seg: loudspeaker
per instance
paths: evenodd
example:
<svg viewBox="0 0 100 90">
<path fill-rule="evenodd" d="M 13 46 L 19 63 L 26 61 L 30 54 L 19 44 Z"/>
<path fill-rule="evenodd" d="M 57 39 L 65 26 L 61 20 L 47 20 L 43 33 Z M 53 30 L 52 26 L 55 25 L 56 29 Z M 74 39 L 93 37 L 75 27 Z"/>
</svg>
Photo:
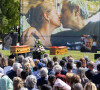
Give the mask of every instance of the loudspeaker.
<svg viewBox="0 0 100 90">
<path fill-rule="evenodd" d="M 100 57 L 100 53 L 98 54 L 94 54 L 94 59 L 96 59 Z"/>
</svg>

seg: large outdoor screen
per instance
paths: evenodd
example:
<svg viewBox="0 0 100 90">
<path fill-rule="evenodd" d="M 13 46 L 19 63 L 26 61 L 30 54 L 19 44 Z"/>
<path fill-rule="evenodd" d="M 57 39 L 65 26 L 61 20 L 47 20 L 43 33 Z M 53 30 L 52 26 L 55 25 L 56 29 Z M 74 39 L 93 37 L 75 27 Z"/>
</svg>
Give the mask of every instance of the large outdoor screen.
<svg viewBox="0 0 100 90">
<path fill-rule="evenodd" d="M 97 50 L 100 49 L 100 20 L 99 16 L 100 14 L 98 5 L 94 6 L 97 7 L 92 14 L 89 10 L 88 11 L 87 5 L 82 2 L 82 0 L 21 0 L 20 20 L 20 25 L 21 29 L 20 30 L 21 44 L 29 45 L 29 46 L 33 47 L 36 39 L 40 39 L 40 40 L 43 44 L 45 48 L 48 48 L 52 46 L 67 46 L 69 50 L 78 50 L 82 49 L 84 45 L 82 40 L 82 36 L 89 36 L 93 40 L 91 42 L 87 40 L 83 41 L 88 44 L 84 47 L 87 47 L 90 51 L 90 53 L 93 45 L 93 47 L 95 46 Z M 94 35 L 96 38 L 97 39 L 93 39 L 93 37 Z M 93 15 L 92 16 L 91 19 L 89 14 Z M 84 49 L 83 51 L 85 52 Z M 85 1 L 86 4 L 86 0 Z M 87 1 L 89 2 L 88 0 Z M 96 19 L 93 19 L 94 18 Z"/>
</svg>

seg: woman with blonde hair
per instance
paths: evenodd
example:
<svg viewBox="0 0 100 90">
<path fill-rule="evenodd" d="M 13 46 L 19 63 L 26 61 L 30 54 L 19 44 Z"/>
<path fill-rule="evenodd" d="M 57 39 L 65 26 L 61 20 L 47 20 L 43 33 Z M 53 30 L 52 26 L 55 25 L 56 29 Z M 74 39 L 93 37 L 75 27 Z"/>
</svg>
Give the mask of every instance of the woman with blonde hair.
<svg viewBox="0 0 100 90">
<path fill-rule="evenodd" d="M 86 83 L 86 84 L 84 88 L 84 90 L 97 90 L 97 89 L 94 83 L 90 82 Z"/>
<path fill-rule="evenodd" d="M 73 73 L 67 73 L 66 76 L 66 82 L 69 86 L 71 83 L 71 79 L 73 75 Z"/>
<path fill-rule="evenodd" d="M 21 78 L 19 77 L 14 77 L 13 82 L 13 86 L 14 90 L 18 90 L 22 88 L 23 87 L 23 83 Z"/>
<path fill-rule="evenodd" d="M 86 66 L 86 60 L 84 58 L 80 58 L 80 60 L 82 63 L 82 67 L 85 68 Z"/>
<path fill-rule="evenodd" d="M 45 47 L 50 47 L 51 45 L 50 39 L 51 35 L 55 28 L 56 29 L 58 26 L 59 28 L 61 24 L 60 20 L 59 16 L 60 17 L 57 13 L 57 12 L 56 8 L 55 8 L 53 3 L 51 2 L 45 2 L 45 1 L 41 3 L 36 6 L 36 8 L 31 7 L 29 16 L 30 16 L 28 19 L 29 22 L 31 22 L 30 25 L 33 26 L 25 30 L 22 36 L 22 43 L 28 45 L 33 46 L 35 42 L 35 39 L 40 39 Z"/>
</svg>

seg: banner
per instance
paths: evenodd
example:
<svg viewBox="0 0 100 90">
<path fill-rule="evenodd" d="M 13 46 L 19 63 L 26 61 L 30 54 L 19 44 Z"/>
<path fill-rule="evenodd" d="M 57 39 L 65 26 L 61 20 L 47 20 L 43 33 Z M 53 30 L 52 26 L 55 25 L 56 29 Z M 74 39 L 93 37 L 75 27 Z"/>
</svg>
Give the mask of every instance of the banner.
<svg viewBox="0 0 100 90">
<path fill-rule="evenodd" d="M 2 50 L 10 50 L 10 46 L 16 46 L 16 44 L 18 41 L 18 33 L 17 32 L 13 32 L 15 33 L 5 34 L 3 35 L 2 39 L 3 43 L 2 46 Z"/>
<path fill-rule="evenodd" d="M 90 36 L 94 35 L 97 37 L 96 46 L 99 50 L 100 48 L 100 20 L 99 20 L 95 22 L 90 22 L 92 21 L 87 22 L 88 18 L 88 10 L 86 4 L 81 0 L 68 0 L 68 2 L 61 0 L 25 0 L 21 0 L 20 25 L 21 29 L 20 32 L 21 40 L 21 44 L 29 45 L 32 47 L 34 46 L 35 40 L 36 39 L 40 39 L 42 42 L 45 48 L 48 48 L 54 46 L 67 46 L 69 50 L 80 50 L 82 46 L 82 41 L 81 39 L 82 35 L 90 35 Z M 76 7 L 73 7 L 75 6 L 76 4 Z M 79 8 L 77 8 L 78 5 Z"/>
</svg>

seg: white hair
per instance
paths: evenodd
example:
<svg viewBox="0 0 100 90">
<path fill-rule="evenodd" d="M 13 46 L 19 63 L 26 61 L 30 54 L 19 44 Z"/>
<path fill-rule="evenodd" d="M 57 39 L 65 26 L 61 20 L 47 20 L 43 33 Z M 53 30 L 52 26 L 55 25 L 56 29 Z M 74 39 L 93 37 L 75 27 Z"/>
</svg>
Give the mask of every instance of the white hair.
<svg viewBox="0 0 100 90">
<path fill-rule="evenodd" d="M 24 58 L 23 60 L 23 64 L 28 63 L 29 63 L 29 62 L 28 58 Z"/>
<path fill-rule="evenodd" d="M 54 68 L 55 73 L 60 73 L 62 69 L 63 68 L 59 65 L 55 65 Z"/>
<path fill-rule="evenodd" d="M 46 67 L 44 67 L 40 69 L 41 78 L 42 77 L 46 77 L 48 75 L 48 71 Z"/>
<path fill-rule="evenodd" d="M 47 58 L 43 58 L 42 60 L 41 58 L 41 62 L 46 64 L 46 66 L 48 62 Z"/>
<path fill-rule="evenodd" d="M 13 66 L 13 70 L 16 71 L 17 71 L 17 69 L 21 67 L 21 64 L 19 63 L 14 63 Z"/>
<path fill-rule="evenodd" d="M 35 84 L 36 86 L 37 81 L 36 77 L 33 75 L 29 75 L 28 77 L 27 75 L 26 82 L 26 87 L 30 88 L 34 88 Z"/>
<path fill-rule="evenodd" d="M 21 72 L 24 70 L 20 68 L 18 68 L 17 71 L 17 76 L 21 76 Z"/>
<path fill-rule="evenodd" d="M 88 9 L 86 5 L 83 0 L 64 0 L 66 4 L 67 1 L 68 4 L 67 5 L 71 11 L 72 12 L 74 8 L 75 10 L 76 6 L 79 6 L 80 10 L 80 16 L 85 19 L 87 19 L 89 15 Z"/>
</svg>

